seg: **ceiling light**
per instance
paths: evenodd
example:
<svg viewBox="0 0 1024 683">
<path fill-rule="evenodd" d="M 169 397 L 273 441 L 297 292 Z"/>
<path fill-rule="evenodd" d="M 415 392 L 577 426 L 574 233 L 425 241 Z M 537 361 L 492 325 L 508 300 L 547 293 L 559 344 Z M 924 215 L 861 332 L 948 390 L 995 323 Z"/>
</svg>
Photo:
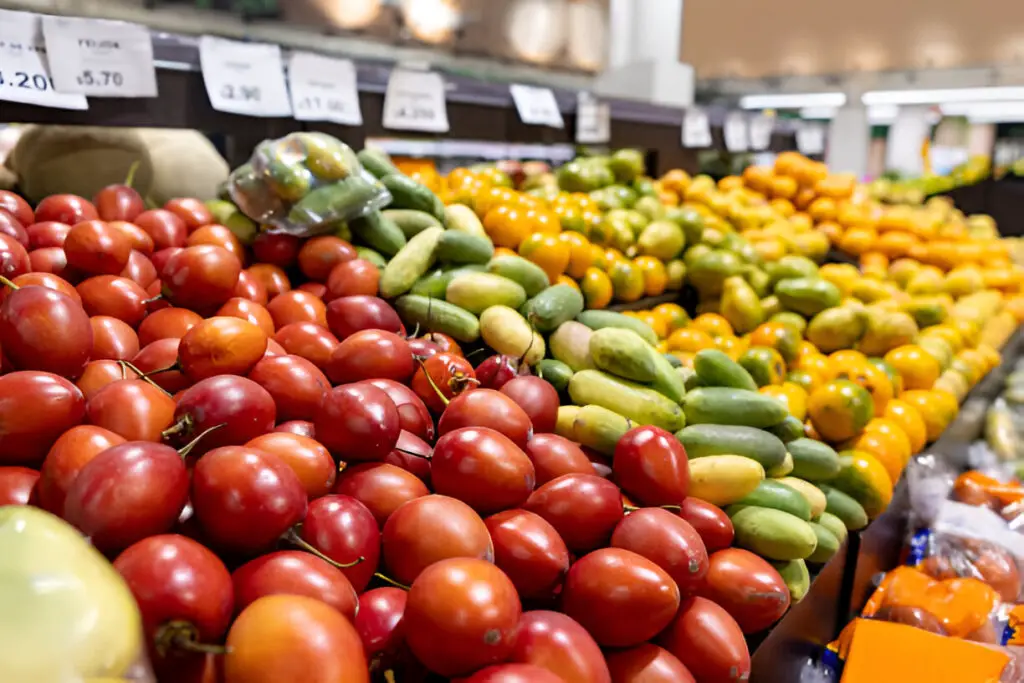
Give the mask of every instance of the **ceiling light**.
<svg viewBox="0 0 1024 683">
<path fill-rule="evenodd" d="M 940 107 L 944 116 L 963 116 L 968 118 L 970 122 L 982 123 L 1020 122 L 1024 119 L 1024 101 L 1003 101 L 999 102 L 978 102 L 945 104 Z"/>
<path fill-rule="evenodd" d="M 829 120 L 835 117 L 837 111 L 837 107 L 821 106 L 802 107 L 799 113 L 801 118 L 807 120 Z"/>
<path fill-rule="evenodd" d="M 825 93 L 780 94 L 748 95 L 740 98 L 740 107 L 744 109 L 795 109 L 817 107 L 841 107 L 847 102 L 846 94 L 839 92 L 827 92 Z"/>
<path fill-rule="evenodd" d="M 876 124 L 890 123 L 896 120 L 899 113 L 899 107 L 896 105 L 889 105 L 874 105 L 867 107 L 867 115 L 869 123 Z"/>
<path fill-rule="evenodd" d="M 865 93 L 862 97 L 862 101 L 865 105 L 888 104 L 903 105 L 926 104 L 942 104 L 948 102 L 985 102 L 1015 100 L 1024 100 L 1024 87 L 986 87 L 984 88 L 963 88 L 949 89 L 870 91 Z"/>
<path fill-rule="evenodd" d="M 445 42 L 450 39 L 461 21 L 460 3 L 456 0 L 402 0 L 401 7 L 403 21 L 416 39 L 428 43 L 435 44 Z"/>
<path fill-rule="evenodd" d="M 374 21 L 381 13 L 382 0 L 315 0 L 314 4 L 326 17 L 331 24 L 339 28 L 352 30 L 364 28 Z"/>
<path fill-rule="evenodd" d="M 562 50 L 566 42 L 567 26 L 567 17 L 566 4 L 561 0 L 553 2 L 546 0 L 515 0 L 506 13 L 504 30 L 506 39 L 514 55 L 521 60 L 542 64 L 551 63 Z"/>
</svg>

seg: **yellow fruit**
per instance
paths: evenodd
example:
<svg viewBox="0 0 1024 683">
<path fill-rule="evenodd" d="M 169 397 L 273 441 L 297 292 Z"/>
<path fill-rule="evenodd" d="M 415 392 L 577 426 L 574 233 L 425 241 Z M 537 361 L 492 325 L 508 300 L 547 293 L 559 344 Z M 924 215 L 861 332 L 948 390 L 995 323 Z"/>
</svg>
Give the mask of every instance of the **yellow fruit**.
<svg viewBox="0 0 1024 683">
<path fill-rule="evenodd" d="M 570 256 L 566 272 L 572 278 L 579 279 L 584 276 L 588 268 L 594 265 L 591 245 L 583 235 L 577 232 L 568 231 L 559 234 L 559 240 L 569 246 Z"/>
<path fill-rule="evenodd" d="M 611 280 L 615 299 L 625 302 L 635 301 L 641 298 L 644 294 L 645 285 L 644 276 L 640 269 L 630 261 L 623 260 L 613 263 L 608 270 L 608 274 Z"/>
<path fill-rule="evenodd" d="M 732 336 L 735 334 L 731 325 L 725 317 L 716 313 L 703 313 L 692 320 L 689 327 L 695 329 L 702 330 L 712 337 L 725 336 Z"/>
<path fill-rule="evenodd" d="M 595 267 L 587 268 L 579 287 L 585 298 L 586 308 L 591 309 L 602 309 L 608 306 L 612 299 L 613 293 L 612 283 L 608 275 L 602 270 Z"/>
<path fill-rule="evenodd" d="M 827 440 L 834 443 L 845 441 L 858 435 L 873 416 L 873 403 L 870 395 L 863 387 L 847 380 L 832 380 L 817 388 L 810 396 L 808 402 L 808 415 L 817 432 Z"/>
<path fill-rule="evenodd" d="M 917 408 L 902 399 L 893 399 L 887 404 L 883 419 L 894 423 L 902 430 L 907 437 L 911 447 L 912 454 L 920 453 L 927 443 L 927 430 L 925 422 Z"/>
<path fill-rule="evenodd" d="M 553 282 L 565 271 L 569 264 L 570 258 L 570 246 L 557 236 L 541 232 L 535 232 L 524 239 L 518 249 L 520 255 L 541 267 L 548 276 L 549 280 Z"/>
<path fill-rule="evenodd" d="M 916 409 L 925 424 L 927 438 L 929 442 L 936 440 L 955 417 L 958 411 L 955 401 L 949 394 L 924 390 L 908 390 L 899 395 L 899 400 L 904 402 Z M 952 410 L 949 402 L 952 401 Z"/>
<path fill-rule="evenodd" d="M 807 391 L 797 384 L 788 381 L 778 385 L 770 385 L 759 388 L 759 392 L 777 399 L 785 405 L 792 416 L 802 421 L 806 418 L 808 397 Z"/>
<path fill-rule="evenodd" d="M 639 269 L 642 275 L 644 286 L 644 295 L 649 296 L 657 296 L 665 292 L 667 281 L 667 275 L 665 267 L 662 261 L 650 256 L 640 256 L 633 260 L 634 265 Z"/>
<path fill-rule="evenodd" d="M 916 345 L 904 345 L 891 350 L 884 356 L 884 360 L 892 366 L 900 375 L 907 390 L 922 390 L 929 389 L 939 377 L 941 370 L 939 362 L 924 349 Z"/>
</svg>

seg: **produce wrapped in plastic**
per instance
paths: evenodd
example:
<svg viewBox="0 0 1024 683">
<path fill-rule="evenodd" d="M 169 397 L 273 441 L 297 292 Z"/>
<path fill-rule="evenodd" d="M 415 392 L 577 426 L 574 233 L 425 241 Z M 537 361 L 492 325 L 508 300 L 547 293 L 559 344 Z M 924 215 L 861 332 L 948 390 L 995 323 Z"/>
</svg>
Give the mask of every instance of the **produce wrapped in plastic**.
<svg viewBox="0 0 1024 683">
<path fill-rule="evenodd" d="M 53 515 L 31 506 L 0 506 L 0 605 L 4 606 L 0 624 L 0 681 L 7 683 L 153 683 L 149 664 L 146 658 L 141 619 L 135 600 L 119 574 L 75 529 Z"/>
<path fill-rule="evenodd" d="M 356 155 L 346 144 L 326 134 L 313 132 L 300 132 L 259 144 L 247 164 L 242 165 L 231 174 L 227 187 L 231 200 L 250 218 L 264 225 L 267 231 L 305 236 L 334 231 L 338 223 L 361 217 L 387 205 L 392 200 L 389 191 L 377 178 L 363 168 Z"/>
</svg>

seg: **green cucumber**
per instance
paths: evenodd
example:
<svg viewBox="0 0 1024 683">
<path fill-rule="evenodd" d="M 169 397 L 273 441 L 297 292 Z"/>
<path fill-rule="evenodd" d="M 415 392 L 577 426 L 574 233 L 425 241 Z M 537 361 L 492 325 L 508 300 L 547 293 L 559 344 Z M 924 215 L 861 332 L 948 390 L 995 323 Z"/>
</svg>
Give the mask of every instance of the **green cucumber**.
<svg viewBox="0 0 1024 683">
<path fill-rule="evenodd" d="M 738 425 L 762 428 L 770 427 L 780 423 L 789 415 L 786 407 L 777 399 L 749 390 L 718 387 L 701 387 L 688 393 L 684 400 L 687 423 L 692 424 L 705 424 Z"/>
<path fill-rule="evenodd" d="M 445 217 L 445 208 L 443 202 L 429 188 L 402 174 L 389 174 L 379 180 L 391 193 L 392 201 L 388 208 L 395 209 L 407 209 L 423 211 L 433 216 L 439 221 L 443 221 Z"/>
<path fill-rule="evenodd" d="M 869 520 L 864 508 L 852 497 L 840 490 L 821 483 L 819 487 L 826 496 L 826 511 L 841 520 L 848 530 L 852 531 L 861 529 L 867 526 Z"/>
<path fill-rule="evenodd" d="M 358 153 L 357 157 L 363 168 L 379 179 L 389 175 L 402 173 L 393 163 L 389 155 L 385 151 L 374 149 L 365 148 Z"/>
<path fill-rule="evenodd" d="M 523 314 L 539 332 L 545 333 L 552 332 L 563 323 L 573 319 L 582 312 L 585 304 L 583 297 L 580 291 L 574 287 L 566 284 L 560 284 L 549 287 L 527 301 Z"/>
<path fill-rule="evenodd" d="M 731 454 L 744 456 L 758 461 L 767 472 L 784 462 L 786 454 L 786 447 L 779 439 L 764 431 L 753 427 L 710 424 L 696 424 L 688 426 L 676 433 L 676 437 L 684 447 L 690 459 L 716 455 Z"/>
<path fill-rule="evenodd" d="M 448 285 L 444 296 L 447 301 L 478 315 L 491 306 L 506 306 L 513 309 L 521 306 L 526 299 L 525 291 L 519 284 L 507 278 L 484 272 L 462 273 L 453 278 Z"/>
<path fill-rule="evenodd" d="M 827 481 L 836 477 L 840 471 L 840 464 L 839 457 L 836 451 L 823 442 L 807 438 L 801 438 L 788 442 L 787 447 L 793 458 L 794 464 L 793 475 L 811 482 Z"/>
<path fill-rule="evenodd" d="M 565 391 L 573 374 L 573 370 L 569 366 L 562 362 L 554 359 L 543 359 L 537 365 L 535 369 L 537 375 L 551 384 L 554 388 L 560 392 Z"/>
<path fill-rule="evenodd" d="M 444 230 L 440 228 L 429 228 L 412 238 L 390 261 L 381 274 L 379 285 L 380 295 L 384 298 L 392 298 L 408 292 L 418 279 L 422 278 L 434 263 L 436 246 Z"/>
<path fill-rule="evenodd" d="M 480 265 L 466 265 L 461 267 L 439 269 L 432 272 L 419 279 L 410 290 L 411 294 L 444 300 L 448 284 L 459 275 L 472 272 L 485 272 Z"/>
<path fill-rule="evenodd" d="M 446 230 L 439 242 L 437 252 L 437 259 L 443 263 L 462 264 L 487 264 L 492 257 L 494 252 L 494 247 L 491 241 L 486 236 L 482 237 L 463 232 L 451 230 Z"/>
<path fill-rule="evenodd" d="M 585 370 L 575 373 L 569 383 L 568 392 L 574 403 L 578 405 L 600 405 L 642 425 L 654 425 L 673 432 L 682 428 L 685 424 L 685 418 L 679 405 L 673 402 L 658 392 L 645 386 L 615 377 L 599 370 Z"/>
<path fill-rule="evenodd" d="M 839 539 L 827 528 L 819 523 L 809 522 L 810 527 L 814 532 L 817 538 L 817 544 L 813 553 L 806 558 L 807 562 L 822 564 L 826 563 L 838 552 L 840 545 Z"/>
<path fill-rule="evenodd" d="M 524 289 L 529 297 L 536 296 L 550 285 L 547 275 L 539 266 L 521 257 L 513 255 L 506 255 L 493 258 L 488 264 L 488 271 L 511 279 L 519 283 Z"/>
<path fill-rule="evenodd" d="M 432 215 L 423 211 L 403 209 L 386 209 L 381 212 L 383 216 L 389 219 L 402 231 L 406 238 L 410 239 L 421 232 L 430 228 L 444 228 L 442 222 Z"/>
<path fill-rule="evenodd" d="M 693 360 L 694 369 L 703 387 L 728 387 L 756 391 L 758 386 L 748 371 L 720 350 L 714 349 L 705 349 L 697 352 Z"/>
<path fill-rule="evenodd" d="M 418 325 L 421 330 L 446 334 L 461 342 L 474 342 L 480 337 L 480 327 L 478 318 L 462 308 L 441 300 L 415 295 L 405 295 L 396 300 L 395 307 L 401 318 L 410 328 Z"/>
<path fill-rule="evenodd" d="M 373 248 L 382 254 L 390 257 L 398 253 L 407 242 L 405 234 L 394 222 L 380 211 L 373 211 L 366 215 L 348 222 L 351 233 L 357 240 Z"/>
<path fill-rule="evenodd" d="M 576 320 L 595 330 L 607 327 L 614 327 L 630 329 L 638 334 L 646 341 L 653 346 L 657 346 L 659 340 L 651 327 L 642 321 L 614 311 L 600 310 L 586 310 L 576 316 Z"/>
<path fill-rule="evenodd" d="M 792 415 L 788 415 L 785 420 L 774 426 L 768 428 L 765 430 L 778 438 L 784 443 L 788 443 L 805 437 L 804 425 L 801 421 Z"/>
<path fill-rule="evenodd" d="M 811 509 L 806 499 L 794 489 L 782 483 L 767 479 L 760 482 L 755 490 L 737 501 L 737 505 L 755 506 L 774 509 L 789 513 L 806 522 L 811 520 Z"/>
<path fill-rule="evenodd" d="M 775 509 L 751 506 L 737 510 L 731 517 L 735 532 L 735 545 L 753 552 L 767 559 L 780 561 L 787 560 L 804 559 L 814 554 L 817 544 L 817 536 L 810 524 L 791 514 Z"/>
<path fill-rule="evenodd" d="M 604 328 L 591 333 L 589 345 L 590 356 L 595 366 L 600 369 L 623 378 L 643 383 L 649 383 L 658 375 L 654 359 L 655 353 L 650 353 L 650 346 L 638 335 L 633 331 L 620 328 Z"/>
</svg>

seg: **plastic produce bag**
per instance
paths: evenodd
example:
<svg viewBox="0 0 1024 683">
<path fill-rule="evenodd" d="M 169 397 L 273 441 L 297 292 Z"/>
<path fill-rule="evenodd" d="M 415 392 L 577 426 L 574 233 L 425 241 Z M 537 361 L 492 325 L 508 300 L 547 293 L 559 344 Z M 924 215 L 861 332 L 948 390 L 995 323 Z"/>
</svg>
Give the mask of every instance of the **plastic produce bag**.
<svg viewBox="0 0 1024 683">
<path fill-rule="evenodd" d="M 324 133 L 302 132 L 258 144 L 248 163 L 233 171 L 228 181 L 227 190 L 233 202 L 250 218 L 264 225 L 267 232 L 281 232 L 302 237 L 336 230 L 338 223 L 361 217 L 385 206 L 391 201 L 390 193 L 374 176 L 363 168 L 354 152 L 344 143 Z"/>
<path fill-rule="evenodd" d="M 4 683 L 153 683 L 146 656 L 140 614 L 130 590 L 110 563 L 70 526 L 47 512 L 28 506 L 0 506 L 0 680 Z"/>
</svg>

